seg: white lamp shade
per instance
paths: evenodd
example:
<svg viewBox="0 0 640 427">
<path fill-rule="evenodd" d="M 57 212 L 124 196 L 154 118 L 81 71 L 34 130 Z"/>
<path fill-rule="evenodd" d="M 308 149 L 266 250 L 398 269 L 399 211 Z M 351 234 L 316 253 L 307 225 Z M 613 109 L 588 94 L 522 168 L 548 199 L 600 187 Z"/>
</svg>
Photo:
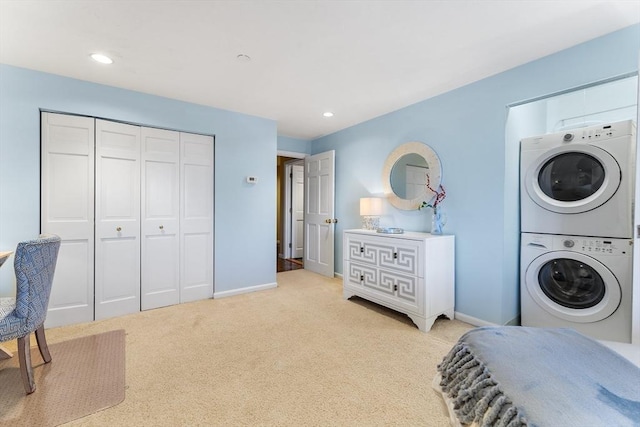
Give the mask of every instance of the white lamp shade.
<svg viewBox="0 0 640 427">
<path fill-rule="evenodd" d="M 382 211 L 382 198 L 360 198 L 360 215 L 365 216 L 376 216 L 381 215 Z"/>
</svg>

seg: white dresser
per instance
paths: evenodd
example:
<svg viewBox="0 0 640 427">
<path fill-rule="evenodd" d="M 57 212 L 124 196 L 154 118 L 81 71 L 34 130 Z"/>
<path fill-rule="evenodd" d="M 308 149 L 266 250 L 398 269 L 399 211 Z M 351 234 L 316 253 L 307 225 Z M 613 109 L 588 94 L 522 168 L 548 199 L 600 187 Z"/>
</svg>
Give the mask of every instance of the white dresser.
<svg viewBox="0 0 640 427">
<path fill-rule="evenodd" d="M 428 233 L 408 232 L 401 234 L 384 234 L 369 230 L 355 229 L 344 231 L 343 240 L 344 263 L 343 268 L 343 295 L 346 300 L 355 295 L 385 306 L 408 315 L 422 332 L 427 332 L 439 315 L 444 314 L 450 319 L 454 319 L 454 235 L 432 235 Z"/>
</svg>

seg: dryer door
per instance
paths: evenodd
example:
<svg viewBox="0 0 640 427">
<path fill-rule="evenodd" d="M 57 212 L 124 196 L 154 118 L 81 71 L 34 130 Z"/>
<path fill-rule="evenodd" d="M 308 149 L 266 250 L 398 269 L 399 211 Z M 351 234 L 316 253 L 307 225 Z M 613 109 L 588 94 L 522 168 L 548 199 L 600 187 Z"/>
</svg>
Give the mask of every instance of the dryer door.
<svg viewBox="0 0 640 427">
<path fill-rule="evenodd" d="M 525 186 L 528 194 L 534 202 L 543 208 L 553 212 L 565 214 L 572 214 L 590 211 L 606 203 L 615 193 L 620 185 L 621 179 L 621 172 L 619 164 L 609 153 L 602 149 L 591 145 L 574 145 L 555 148 L 546 152 L 533 162 L 530 168 L 526 171 Z"/>
<path fill-rule="evenodd" d="M 525 276 L 526 288 L 532 298 L 538 305 L 549 313 L 559 318 L 572 322 L 587 323 L 600 321 L 608 317 L 615 312 L 621 301 L 621 289 L 618 280 L 608 268 L 594 258 L 576 252 L 564 251 L 554 251 L 545 253 L 534 259 L 527 268 Z"/>
</svg>

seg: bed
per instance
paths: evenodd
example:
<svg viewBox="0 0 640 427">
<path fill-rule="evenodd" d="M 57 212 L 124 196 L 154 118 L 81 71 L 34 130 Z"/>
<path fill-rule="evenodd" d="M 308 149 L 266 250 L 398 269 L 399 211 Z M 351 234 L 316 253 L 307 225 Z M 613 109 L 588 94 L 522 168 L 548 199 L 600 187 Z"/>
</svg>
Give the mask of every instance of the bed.
<svg viewBox="0 0 640 427">
<path fill-rule="evenodd" d="M 617 352 L 596 341 L 568 328 L 538 328 L 504 326 L 476 328 L 464 334 L 439 365 L 433 386 L 442 396 L 448 408 L 452 426 L 560 426 L 564 427 L 607 426 L 640 426 L 640 368 Z"/>
</svg>

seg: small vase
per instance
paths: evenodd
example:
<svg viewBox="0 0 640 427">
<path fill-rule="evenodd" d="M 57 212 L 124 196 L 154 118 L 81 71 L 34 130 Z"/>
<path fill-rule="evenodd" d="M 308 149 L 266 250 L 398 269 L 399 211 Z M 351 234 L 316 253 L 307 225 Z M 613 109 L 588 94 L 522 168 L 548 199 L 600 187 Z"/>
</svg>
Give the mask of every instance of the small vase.
<svg viewBox="0 0 640 427">
<path fill-rule="evenodd" d="M 443 234 L 443 228 L 445 221 L 442 214 L 440 206 L 437 206 L 433 208 L 432 220 L 431 225 L 431 229 L 430 233 L 435 235 L 439 235 Z"/>
</svg>

